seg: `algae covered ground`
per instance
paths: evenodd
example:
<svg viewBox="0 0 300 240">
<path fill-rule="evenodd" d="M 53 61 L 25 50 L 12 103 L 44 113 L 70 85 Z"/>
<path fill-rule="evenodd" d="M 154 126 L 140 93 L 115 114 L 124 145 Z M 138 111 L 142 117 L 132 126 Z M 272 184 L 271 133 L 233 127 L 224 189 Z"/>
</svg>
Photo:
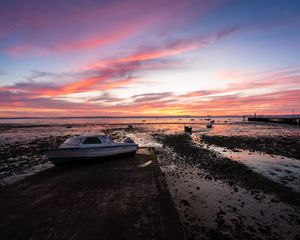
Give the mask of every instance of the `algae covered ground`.
<svg viewBox="0 0 300 240">
<path fill-rule="evenodd" d="M 172 195 L 180 213 L 186 234 L 188 239 L 298 239 L 300 235 L 300 222 L 299 193 L 254 171 L 242 163 L 224 157 L 213 150 L 205 147 L 203 143 L 197 144 L 190 135 L 182 134 L 161 135 L 155 134 L 155 138 L 163 144 L 162 148 L 156 150 L 159 161 L 164 172 Z"/>
<path fill-rule="evenodd" d="M 262 136 L 258 137 L 240 136 L 226 136 L 206 135 L 202 135 L 202 140 L 207 143 L 231 149 L 237 149 L 235 148 L 243 149 L 247 149 L 253 151 L 257 151 L 264 152 L 269 154 L 273 154 L 280 155 L 292 158 L 300 159 L 300 136 L 280 136 L 274 137 Z"/>
</svg>

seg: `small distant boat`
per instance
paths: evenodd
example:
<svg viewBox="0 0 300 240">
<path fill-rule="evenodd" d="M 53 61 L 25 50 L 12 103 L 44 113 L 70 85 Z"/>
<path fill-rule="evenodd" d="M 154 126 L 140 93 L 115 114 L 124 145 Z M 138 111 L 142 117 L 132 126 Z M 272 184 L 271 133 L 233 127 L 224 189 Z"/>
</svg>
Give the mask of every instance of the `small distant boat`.
<svg viewBox="0 0 300 240">
<path fill-rule="evenodd" d="M 208 113 L 207 115 L 204 119 L 204 120 L 209 121 L 212 119 L 210 115 Z"/>
<path fill-rule="evenodd" d="M 212 128 L 213 124 L 211 122 L 207 124 L 207 128 Z"/>
<path fill-rule="evenodd" d="M 122 143 L 115 143 L 112 139 L 105 135 L 91 135 L 87 136 L 77 136 L 68 138 L 65 142 L 56 149 L 51 149 L 47 150 L 46 154 L 48 158 L 53 164 L 58 165 L 74 162 L 81 162 L 85 160 L 91 160 L 127 154 L 135 154 L 138 148 L 138 145 L 134 143 L 133 139 L 128 138 Z"/>
<path fill-rule="evenodd" d="M 214 123 L 215 123 L 215 120 L 212 120 L 209 122 Z"/>
<path fill-rule="evenodd" d="M 196 119 L 190 119 L 190 121 L 194 121 Z"/>
<path fill-rule="evenodd" d="M 187 132 L 192 132 L 192 127 L 188 126 L 184 126 L 184 131 Z"/>
</svg>

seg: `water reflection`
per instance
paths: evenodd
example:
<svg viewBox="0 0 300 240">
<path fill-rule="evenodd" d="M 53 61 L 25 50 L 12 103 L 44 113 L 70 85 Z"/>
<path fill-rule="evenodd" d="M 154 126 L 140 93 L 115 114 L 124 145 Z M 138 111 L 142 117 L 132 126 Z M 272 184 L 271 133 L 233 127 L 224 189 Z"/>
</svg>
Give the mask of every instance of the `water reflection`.
<svg viewBox="0 0 300 240">
<path fill-rule="evenodd" d="M 105 129 L 114 128 L 127 128 L 129 124 L 135 127 L 138 127 L 140 131 L 174 133 L 183 133 L 185 125 L 192 126 L 192 133 L 197 134 L 222 135 L 227 136 L 237 135 L 252 136 L 300 136 L 300 127 L 296 126 L 281 124 L 250 122 L 245 122 L 240 118 L 214 118 L 215 122 L 210 130 L 206 126 L 209 121 L 200 118 L 196 118 L 192 121 L 188 118 L 149 118 L 145 119 L 137 118 L 72 118 L 70 119 L 4 119 L 0 120 L 0 125 L 1 129 L 0 134 L 0 144 L 4 144 L 8 141 L 16 141 L 31 140 L 37 137 L 44 137 L 71 134 L 69 135 L 81 134 L 91 130 L 100 132 Z"/>
<path fill-rule="evenodd" d="M 217 152 L 223 156 L 242 163 L 245 164 L 255 171 L 262 174 L 271 179 L 284 185 L 291 187 L 295 191 L 300 192 L 300 162 L 299 160 L 277 155 L 273 155 L 257 152 L 239 149 L 235 149 L 234 151 L 222 147 L 203 145 L 204 147 L 208 148 Z"/>
</svg>

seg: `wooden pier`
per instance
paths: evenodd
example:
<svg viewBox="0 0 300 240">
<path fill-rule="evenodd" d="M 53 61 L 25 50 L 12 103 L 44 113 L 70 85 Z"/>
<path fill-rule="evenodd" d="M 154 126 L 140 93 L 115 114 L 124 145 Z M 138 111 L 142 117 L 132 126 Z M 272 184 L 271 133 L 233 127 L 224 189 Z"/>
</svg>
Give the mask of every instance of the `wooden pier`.
<svg viewBox="0 0 300 240">
<path fill-rule="evenodd" d="M 269 117 L 271 118 L 267 117 L 250 117 L 249 116 L 248 121 L 254 121 L 265 122 L 276 123 L 291 124 L 296 125 L 300 125 L 300 118 L 278 118 L 274 117 L 276 118 Z"/>
</svg>

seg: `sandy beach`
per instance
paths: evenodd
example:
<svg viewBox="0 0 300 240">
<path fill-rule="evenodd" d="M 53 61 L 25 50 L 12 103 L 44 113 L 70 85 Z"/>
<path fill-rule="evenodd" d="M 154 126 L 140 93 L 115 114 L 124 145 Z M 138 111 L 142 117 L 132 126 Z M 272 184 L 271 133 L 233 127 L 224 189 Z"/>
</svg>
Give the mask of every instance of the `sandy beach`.
<svg viewBox="0 0 300 240">
<path fill-rule="evenodd" d="M 186 239 L 298 239 L 300 235 L 300 187 L 299 128 L 292 129 L 288 126 L 271 125 L 271 127 L 280 128 L 279 135 L 262 135 L 260 129 L 264 128 L 265 133 L 270 128 L 270 124 L 258 124 L 254 127 L 259 129 L 256 133 L 250 130 L 248 135 L 232 134 L 237 129 L 246 129 L 252 127 L 242 123 L 236 126 L 224 123 L 216 124 L 211 131 L 207 131 L 200 120 L 192 127 L 197 130 L 191 134 L 183 134 L 184 123 L 168 124 L 163 123 L 151 124 L 150 121 L 142 124 L 135 124 L 133 129 L 129 129 L 125 124 L 114 124 L 70 125 L 22 127 L 7 126 L 2 133 L 1 156 L 1 184 L 3 188 L 46 169 L 53 168 L 42 152 L 48 148 L 56 148 L 69 136 L 86 132 L 102 132 L 110 136 L 116 141 L 121 141 L 128 137 L 133 138 L 140 147 L 149 147 L 153 149 L 173 200 L 179 213 Z M 4 142 L 7 135 L 17 129 L 21 138 Z M 22 134 L 29 137 L 22 139 Z M 36 132 L 42 132 L 41 137 Z M 189 119 L 184 120 L 189 123 Z"/>
</svg>

